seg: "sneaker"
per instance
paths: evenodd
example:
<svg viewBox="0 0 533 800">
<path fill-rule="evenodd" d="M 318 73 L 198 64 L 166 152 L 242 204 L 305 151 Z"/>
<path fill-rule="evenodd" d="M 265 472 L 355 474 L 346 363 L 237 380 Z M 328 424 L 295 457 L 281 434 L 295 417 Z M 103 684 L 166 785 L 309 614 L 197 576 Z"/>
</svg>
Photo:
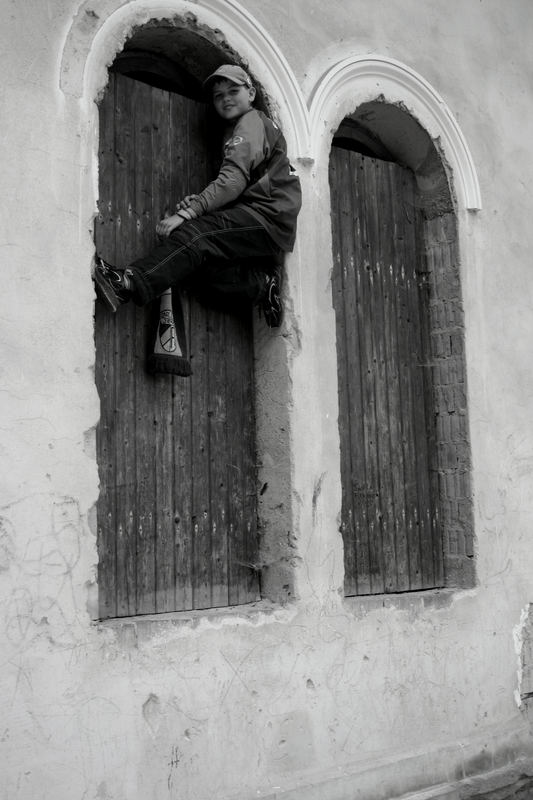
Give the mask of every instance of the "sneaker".
<svg viewBox="0 0 533 800">
<path fill-rule="evenodd" d="M 275 328 L 281 325 L 283 314 L 283 309 L 281 297 L 281 271 L 276 270 L 275 274 L 266 276 L 267 283 L 262 297 L 260 301 L 260 307 L 263 311 L 266 323 L 270 328 Z"/>
<path fill-rule="evenodd" d="M 125 275 L 125 270 L 121 270 L 114 267 L 105 261 L 100 257 L 96 255 L 94 274 L 94 279 L 98 295 L 101 298 L 111 311 L 115 312 L 121 304 L 128 302 L 131 297 L 131 290 L 126 286 Z"/>
</svg>

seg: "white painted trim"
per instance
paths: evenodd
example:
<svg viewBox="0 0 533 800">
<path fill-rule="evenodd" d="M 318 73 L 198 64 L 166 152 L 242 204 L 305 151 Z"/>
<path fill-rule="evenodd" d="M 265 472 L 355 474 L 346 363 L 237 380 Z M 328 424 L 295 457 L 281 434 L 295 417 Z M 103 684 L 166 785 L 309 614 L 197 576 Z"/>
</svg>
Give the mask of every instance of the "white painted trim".
<svg viewBox="0 0 533 800">
<path fill-rule="evenodd" d="M 365 55 L 349 57 L 332 66 L 316 83 L 310 94 L 308 102 L 310 117 L 310 142 L 309 155 L 316 159 L 324 146 L 329 150 L 332 135 L 344 117 L 356 110 L 360 104 L 382 96 L 390 103 L 401 102 L 426 130 L 432 138 L 439 138 L 444 155 L 453 172 L 454 184 L 460 205 L 469 210 L 481 210 L 481 197 L 475 166 L 465 139 L 457 122 L 441 96 L 424 78 L 405 64 L 386 57 Z"/>
<path fill-rule="evenodd" d="M 221 30 L 229 44 L 246 59 L 252 72 L 256 74 L 268 93 L 275 98 L 291 156 L 296 157 L 306 154 L 309 140 L 309 119 L 304 97 L 293 73 L 283 54 L 265 30 L 250 13 L 234 0 L 205 0 L 201 4 L 187 0 L 133 0 L 126 3 L 122 0 L 111 1 L 106 15 L 98 16 L 93 12 L 94 0 L 84 0 L 66 36 L 60 65 L 59 86 L 64 93 L 92 103 L 107 81 L 107 67 L 120 50 L 133 27 L 147 22 L 151 19 L 171 19 L 176 16 L 193 15 L 198 21 L 214 30 Z"/>
</svg>

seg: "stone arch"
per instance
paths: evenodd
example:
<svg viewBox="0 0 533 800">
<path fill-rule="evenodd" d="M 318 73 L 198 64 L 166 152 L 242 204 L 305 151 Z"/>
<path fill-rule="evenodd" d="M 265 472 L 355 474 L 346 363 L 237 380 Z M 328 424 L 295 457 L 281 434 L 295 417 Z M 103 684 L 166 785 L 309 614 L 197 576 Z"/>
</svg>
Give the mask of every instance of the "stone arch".
<svg viewBox="0 0 533 800">
<path fill-rule="evenodd" d="M 315 85 L 310 94 L 308 103 L 310 114 L 310 153 L 316 158 L 323 155 L 326 160 L 332 136 L 342 120 L 362 104 L 380 99 L 391 105 L 399 105 L 413 116 L 427 132 L 432 139 L 439 142 L 442 158 L 450 172 L 459 207 L 469 210 L 481 210 L 481 196 L 475 166 L 467 144 L 459 126 L 443 99 L 425 79 L 409 67 L 395 60 L 380 56 L 356 56 L 347 58 L 332 66 Z"/>
<path fill-rule="evenodd" d="M 121 49 L 133 29 L 154 20 L 181 18 L 185 22 L 209 29 L 221 42 L 225 41 L 246 60 L 251 71 L 260 78 L 266 92 L 275 100 L 272 106 L 281 119 L 291 156 L 295 158 L 306 154 L 309 136 L 308 113 L 302 93 L 288 63 L 280 50 L 265 30 L 248 11 L 233 0 L 209 0 L 201 5 L 184 0 L 136 0 L 126 3 L 121 0 L 110 0 L 106 3 L 107 13 L 94 11 L 92 0 L 85 0 L 75 17 L 66 38 L 60 63 L 59 86 L 64 94 L 89 103 L 95 100 L 107 82 L 107 68 Z"/>
</svg>

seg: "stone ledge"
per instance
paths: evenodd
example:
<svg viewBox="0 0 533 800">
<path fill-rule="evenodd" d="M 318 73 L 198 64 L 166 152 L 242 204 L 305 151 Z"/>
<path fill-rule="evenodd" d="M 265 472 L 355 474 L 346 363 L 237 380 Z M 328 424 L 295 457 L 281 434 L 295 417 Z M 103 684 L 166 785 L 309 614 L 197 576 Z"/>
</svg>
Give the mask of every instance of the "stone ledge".
<svg viewBox="0 0 533 800">
<path fill-rule="evenodd" d="M 497 770 L 457 782 L 437 785 L 422 791 L 406 794 L 390 800 L 533 800 L 533 762 L 525 761 L 520 761 L 509 767 Z"/>
<path fill-rule="evenodd" d="M 464 781 L 460 784 L 459 795 L 459 800 L 531 800 L 533 796 L 533 765 L 531 761 L 521 760 L 509 767 L 487 773 Z"/>
</svg>

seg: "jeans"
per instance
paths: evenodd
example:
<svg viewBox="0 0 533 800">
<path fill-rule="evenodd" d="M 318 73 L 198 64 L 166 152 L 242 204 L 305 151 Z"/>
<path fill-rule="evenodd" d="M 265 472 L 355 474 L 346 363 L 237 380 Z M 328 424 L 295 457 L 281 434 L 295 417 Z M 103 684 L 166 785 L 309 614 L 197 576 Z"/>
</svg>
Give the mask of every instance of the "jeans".
<svg viewBox="0 0 533 800">
<path fill-rule="evenodd" d="M 257 299 L 266 273 L 272 272 L 281 259 L 281 251 L 262 226 L 252 215 L 240 208 L 221 210 L 184 223 L 145 256 L 134 261 L 129 267 L 134 286 L 134 300 L 143 305 L 153 300 L 173 285 L 190 283 L 204 289 L 210 287 L 218 294 L 231 293 L 240 294 L 253 301 Z"/>
</svg>

